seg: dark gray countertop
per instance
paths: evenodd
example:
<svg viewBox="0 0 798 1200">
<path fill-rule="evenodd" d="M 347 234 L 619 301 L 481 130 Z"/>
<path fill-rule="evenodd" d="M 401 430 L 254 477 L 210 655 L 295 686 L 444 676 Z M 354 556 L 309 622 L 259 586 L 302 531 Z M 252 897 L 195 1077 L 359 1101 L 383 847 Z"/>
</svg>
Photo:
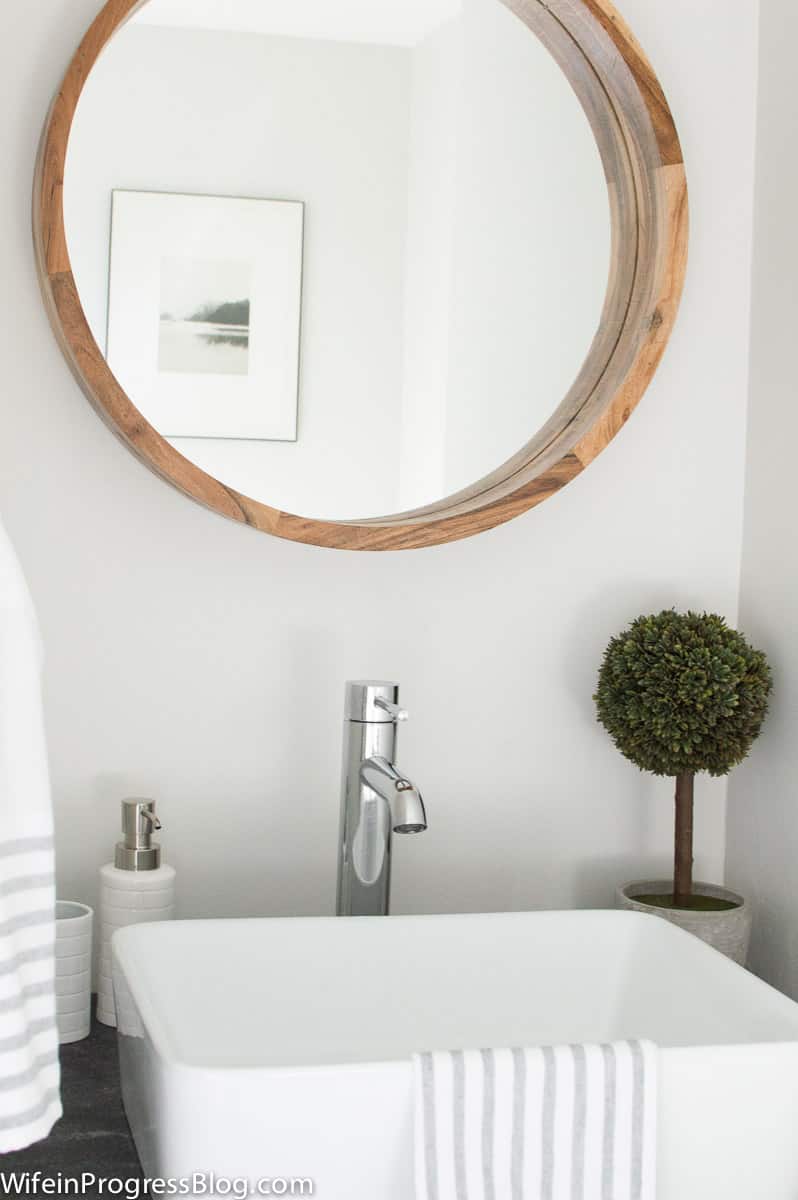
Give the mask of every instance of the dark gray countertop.
<svg viewBox="0 0 798 1200">
<path fill-rule="evenodd" d="M 61 1047 L 63 1117 L 55 1126 L 50 1137 L 25 1150 L 0 1156 L 0 1174 L 40 1171 L 50 1177 L 78 1178 L 85 1171 L 101 1178 L 142 1179 L 141 1170 L 122 1105 L 116 1042 L 116 1031 L 95 1021 L 89 1038 Z M 93 1188 L 81 1193 L 87 1196 L 100 1195 L 99 1188 Z M 27 1195 L 44 1194 L 31 1191 Z"/>
</svg>

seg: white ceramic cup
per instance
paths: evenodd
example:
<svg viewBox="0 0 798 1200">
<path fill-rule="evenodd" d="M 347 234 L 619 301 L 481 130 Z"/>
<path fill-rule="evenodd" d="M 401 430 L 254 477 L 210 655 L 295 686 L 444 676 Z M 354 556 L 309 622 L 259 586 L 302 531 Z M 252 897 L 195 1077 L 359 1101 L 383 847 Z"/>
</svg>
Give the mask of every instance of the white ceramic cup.
<svg viewBox="0 0 798 1200">
<path fill-rule="evenodd" d="M 91 1023 L 91 977 L 93 910 L 87 906 L 76 902 L 56 901 L 56 1010 L 60 1044 L 81 1040 L 89 1035 Z"/>
</svg>

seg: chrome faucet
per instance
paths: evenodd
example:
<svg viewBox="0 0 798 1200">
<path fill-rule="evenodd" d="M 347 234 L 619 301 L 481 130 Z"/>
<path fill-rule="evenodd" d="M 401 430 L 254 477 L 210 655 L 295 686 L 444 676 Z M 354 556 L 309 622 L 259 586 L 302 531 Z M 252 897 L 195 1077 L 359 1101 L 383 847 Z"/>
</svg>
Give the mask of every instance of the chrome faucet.
<svg viewBox="0 0 798 1200">
<path fill-rule="evenodd" d="M 398 684 L 376 681 L 352 681 L 346 686 L 337 908 L 338 916 L 387 915 L 389 908 L 392 833 L 407 834 L 423 832 L 428 827 L 422 796 L 415 785 L 398 771 L 394 763 L 398 723 L 407 719 L 407 714 L 398 704 Z"/>
</svg>

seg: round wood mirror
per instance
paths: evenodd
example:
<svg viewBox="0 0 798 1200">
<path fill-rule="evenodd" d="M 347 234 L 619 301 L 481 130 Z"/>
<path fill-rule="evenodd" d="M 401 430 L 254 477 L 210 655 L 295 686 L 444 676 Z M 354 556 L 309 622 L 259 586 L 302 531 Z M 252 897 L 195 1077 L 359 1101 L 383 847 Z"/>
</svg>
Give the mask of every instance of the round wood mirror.
<svg viewBox="0 0 798 1200">
<path fill-rule="evenodd" d="M 59 342 L 86 395 L 109 426 L 145 464 L 188 496 L 224 516 L 277 536 L 327 547 L 370 550 L 417 548 L 463 538 L 508 520 L 551 496 L 588 466 L 625 423 L 653 376 L 675 321 L 686 265 L 688 228 L 687 190 L 679 140 L 662 88 L 631 32 L 607 0 L 109 0 L 84 37 L 48 114 L 34 180 L 34 237 L 44 298 Z"/>
</svg>

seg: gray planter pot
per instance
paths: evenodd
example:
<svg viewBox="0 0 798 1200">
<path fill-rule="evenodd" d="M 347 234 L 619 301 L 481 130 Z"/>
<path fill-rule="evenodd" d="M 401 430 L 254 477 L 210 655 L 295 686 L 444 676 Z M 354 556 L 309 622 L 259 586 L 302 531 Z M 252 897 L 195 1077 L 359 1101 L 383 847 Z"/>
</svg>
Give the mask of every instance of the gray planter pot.
<svg viewBox="0 0 798 1200">
<path fill-rule="evenodd" d="M 661 895 L 671 893 L 673 889 L 672 881 L 635 881 L 617 889 L 616 907 L 657 915 L 692 933 L 744 967 L 747 960 L 751 930 L 751 910 L 743 897 L 722 887 L 704 883 L 695 883 L 693 889 L 696 894 L 720 898 L 735 904 L 736 908 L 717 912 L 700 912 L 662 908 L 649 904 L 639 903 L 634 897 L 642 895 Z"/>
</svg>

